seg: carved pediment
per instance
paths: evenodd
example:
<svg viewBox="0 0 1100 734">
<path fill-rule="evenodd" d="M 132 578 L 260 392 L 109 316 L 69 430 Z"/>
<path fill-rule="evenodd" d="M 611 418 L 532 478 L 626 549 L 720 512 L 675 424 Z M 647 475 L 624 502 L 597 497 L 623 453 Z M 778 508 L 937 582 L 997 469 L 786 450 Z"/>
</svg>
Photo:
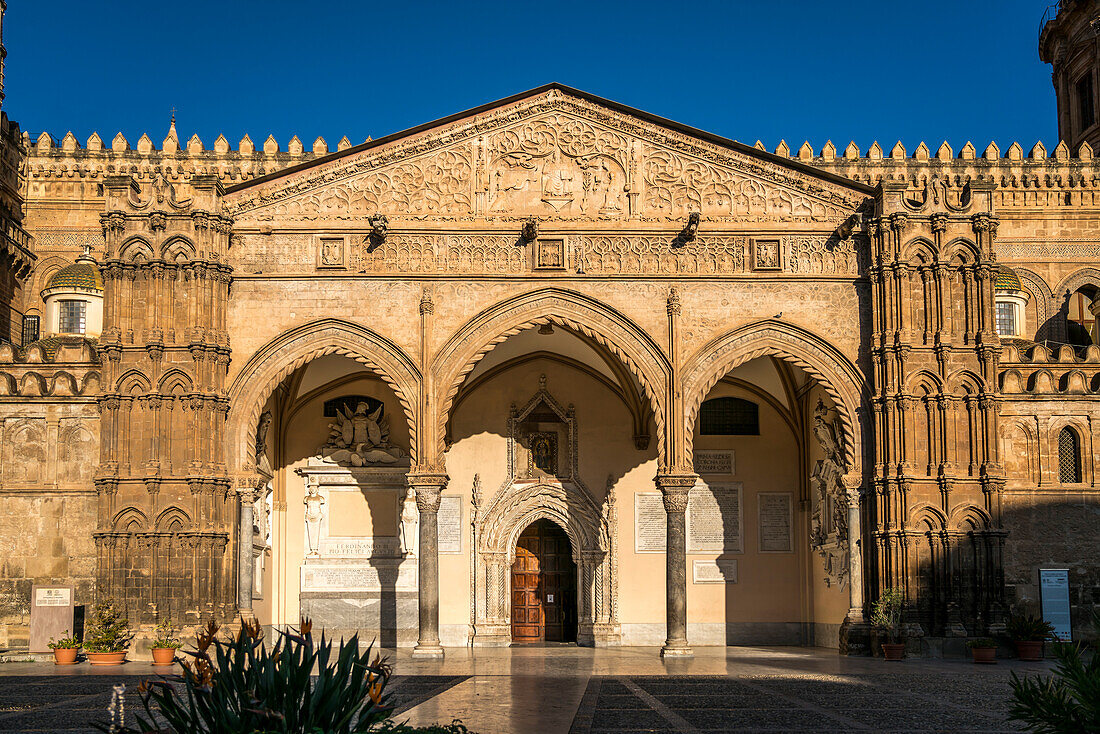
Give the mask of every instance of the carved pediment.
<svg viewBox="0 0 1100 734">
<path fill-rule="evenodd" d="M 849 217 L 870 194 L 861 185 L 665 121 L 555 85 L 463 115 L 394 135 L 231 189 L 225 199 L 239 226 L 274 220 L 361 220 L 380 212 L 392 220 L 441 219 L 458 221 L 478 219 L 602 220 L 665 221 L 698 212 L 709 221 L 799 221 L 837 223 Z"/>
</svg>

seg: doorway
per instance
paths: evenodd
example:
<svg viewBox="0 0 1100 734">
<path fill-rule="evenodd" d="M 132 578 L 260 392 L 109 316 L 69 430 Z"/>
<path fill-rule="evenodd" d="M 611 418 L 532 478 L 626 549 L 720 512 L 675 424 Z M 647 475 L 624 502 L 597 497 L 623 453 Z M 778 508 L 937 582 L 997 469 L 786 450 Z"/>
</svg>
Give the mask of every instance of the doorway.
<svg viewBox="0 0 1100 734">
<path fill-rule="evenodd" d="M 577 629 L 576 565 L 573 560 L 570 539 L 559 526 L 551 521 L 543 519 L 533 523 L 524 530 L 517 541 L 515 559 L 512 568 L 512 643 L 576 642 Z"/>
</svg>

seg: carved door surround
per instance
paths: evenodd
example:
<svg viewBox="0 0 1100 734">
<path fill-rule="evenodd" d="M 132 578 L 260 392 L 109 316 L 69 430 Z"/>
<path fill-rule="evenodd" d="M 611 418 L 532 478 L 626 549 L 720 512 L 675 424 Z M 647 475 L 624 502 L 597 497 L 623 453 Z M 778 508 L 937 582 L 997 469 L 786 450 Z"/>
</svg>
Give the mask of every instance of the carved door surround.
<svg viewBox="0 0 1100 734">
<path fill-rule="evenodd" d="M 475 583 L 473 644 L 479 646 L 506 646 L 512 641 L 511 568 L 516 561 L 516 545 L 523 531 L 538 520 L 549 520 L 562 528 L 568 537 L 577 574 L 577 644 L 601 646 L 620 644 L 620 630 L 614 601 L 617 561 L 612 535 L 615 513 L 613 495 L 599 502 L 579 476 L 576 447 L 577 428 L 571 405 L 566 409 L 549 393 L 544 376 L 537 391 L 521 410 L 513 406 L 508 425 L 509 476 L 478 518 L 476 525 L 478 563 Z M 539 437 L 557 435 L 557 473 L 547 472 L 536 464 L 525 444 L 532 433 Z M 558 425 L 558 430 L 541 430 Z M 534 422 L 539 430 L 531 431 Z"/>
</svg>

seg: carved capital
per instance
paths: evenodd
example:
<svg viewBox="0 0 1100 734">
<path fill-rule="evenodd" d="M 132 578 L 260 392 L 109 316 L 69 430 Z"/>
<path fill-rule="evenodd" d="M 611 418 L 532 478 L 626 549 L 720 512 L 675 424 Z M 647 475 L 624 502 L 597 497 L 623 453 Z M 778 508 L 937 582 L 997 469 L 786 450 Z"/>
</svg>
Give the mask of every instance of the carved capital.
<svg viewBox="0 0 1100 734">
<path fill-rule="evenodd" d="M 666 304 L 667 311 L 669 315 L 679 315 L 682 311 L 682 303 L 679 291 L 676 287 L 670 289 Z"/>
<path fill-rule="evenodd" d="M 421 315 L 429 315 L 434 314 L 434 303 L 432 299 L 432 293 L 427 289 L 425 289 L 422 294 L 419 307 Z"/>
<path fill-rule="evenodd" d="M 446 486 L 449 479 L 445 473 L 425 472 L 409 473 L 406 480 L 409 487 L 414 493 L 418 510 L 422 513 L 437 513 L 439 508 L 441 499 L 441 493 Z"/>
<path fill-rule="evenodd" d="M 662 495 L 663 502 L 667 513 L 684 513 L 687 508 L 689 493 L 690 489 L 695 486 L 698 478 L 693 474 L 679 474 L 673 475 L 665 474 L 656 476 L 655 482 Z"/>
<path fill-rule="evenodd" d="M 890 226 L 899 235 L 904 232 L 908 225 L 909 220 L 908 215 L 899 212 L 890 215 Z"/>
<path fill-rule="evenodd" d="M 931 215 L 931 228 L 934 233 L 941 233 L 947 230 L 948 214 L 941 212 L 936 212 Z"/>
</svg>

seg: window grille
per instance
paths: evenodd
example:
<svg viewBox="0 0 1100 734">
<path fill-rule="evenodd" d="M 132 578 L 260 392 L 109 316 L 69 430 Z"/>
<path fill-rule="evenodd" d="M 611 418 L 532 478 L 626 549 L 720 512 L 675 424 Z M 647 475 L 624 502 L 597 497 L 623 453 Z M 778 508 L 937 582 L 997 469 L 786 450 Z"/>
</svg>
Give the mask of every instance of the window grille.
<svg viewBox="0 0 1100 734">
<path fill-rule="evenodd" d="M 1017 336 L 1015 304 L 1007 302 L 998 302 L 996 305 L 996 326 L 998 335 L 1003 336 Z"/>
<path fill-rule="evenodd" d="M 86 302 L 81 300 L 62 300 L 59 305 L 60 309 L 59 332 L 66 334 L 81 334 L 85 333 L 86 321 Z"/>
<path fill-rule="evenodd" d="M 22 332 L 22 338 L 21 345 L 25 347 L 38 340 L 40 332 L 40 317 L 37 315 L 26 315 L 23 317 Z"/>
<path fill-rule="evenodd" d="M 1081 467 L 1079 445 L 1079 440 L 1075 431 L 1069 427 L 1064 427 L 1059 434 L 1059 454 L 1060 482 L 1065 483 L 1081 483 Z"/>
<path fill-rule="evenodd" d="M 759 435 L 759 411 L 757 403 L 734 397 L 721 397 L 705 401 L 701 406 L 699 418 L 701 435 Z"/>
</svg>

